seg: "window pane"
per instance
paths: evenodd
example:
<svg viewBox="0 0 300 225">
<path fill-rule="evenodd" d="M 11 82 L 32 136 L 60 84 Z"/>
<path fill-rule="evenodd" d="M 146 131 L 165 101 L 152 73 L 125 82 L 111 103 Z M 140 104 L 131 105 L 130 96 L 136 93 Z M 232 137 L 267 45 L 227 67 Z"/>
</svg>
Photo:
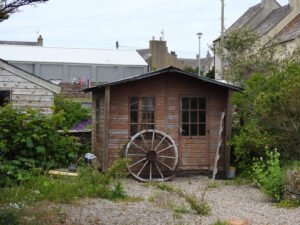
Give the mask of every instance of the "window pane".
<svg viewBox="0 0 300 225">
<path fill-rule="evenodd" d="M 197 124 L 192 124 L 191 127 L 191 136 L 197 136 Z"/>
<path fill-rule="evenodd" d="M 3 106 L 9 103 L 10 101 L 10 91 L 6 90 L 4 91 L 0 91 L 0 106 Z"/>
<path fill-rule="evenodd" d="M 200 111 L 199 114 L 199 122 L 201 123 L 205 123 L 206 121 L 206 115 L 205 111 Z"/>
<path fill-rule="evenodd" d="M 131 124 L 130 128 L 130 132 L 131 136 L 135 135 L 137 133 L 138 129 L 137 128 L 137 124 Z"/>
<path fill-rule="evenodd" d="M 205 136 L 206 134 L 206 128 L 205 124 L 201 124 L 197 126 L 199 126 L 199 135 L 201 136 Z"/>
<path fill-rule="evenodd" d="M 185 136 L 189 136 L 189 125 L 187 124 L 183 124 L 182 127 L 182 135 Z"/>
<path fill-rule="evenodd" d="M 187 111 L 183 111 L 182 114 L 182 122 L 184 123 L 188 123 L 189 121 L 189 112 Z"/>
<path fill-rule="evenodd" d="M 130 109 L 133 110 L 138 110 L 138 98 L 136 97 L 131 97 L 130 102 Z"/>
<path fill-rule="evenodd" d="M 197 98 L 191 98 L 191 109 L 197 109 Z"/>
<path fill-rule="evenodd" d="M 205 109 L 206 107 L 206 102 L 205 98 L 199 98 L 199 109 Z"/>
<path fill-rule="evenodd" d="M 182 109 L 189 109 L 190 107 L 189 98 L 182 98 Z"/>
<path fill-rule="evenodd" d="M 150 97 L 145 97 L 143 98 L 142 99 L 142 110 L 147 111 L 154 111 L 154 98 Z"/>
<path fill-rule="evenodd" d="M 142 111 L 142 121 L 139 122 L 142 123 L 154 123 L 154 112 L 152 111 L 153 112 L 149 111 L 151 112 L 147 111 Z"/>
<path fill-rule="evenodd" d="M 197 123 L 197 111 L 192 111 L 191 114 L 191 123 Z"/>
<path fill-rule="evenodd" d="M 137 123 L 138 121 L 138 111 L 131 111 L 131 123 Z"/>
</svg>

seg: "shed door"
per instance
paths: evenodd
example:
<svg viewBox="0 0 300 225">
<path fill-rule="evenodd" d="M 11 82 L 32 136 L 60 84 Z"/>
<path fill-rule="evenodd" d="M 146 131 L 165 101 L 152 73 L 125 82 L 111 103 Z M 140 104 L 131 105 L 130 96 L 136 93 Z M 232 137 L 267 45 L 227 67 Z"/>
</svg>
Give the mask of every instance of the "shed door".
<svg viewBox="0 0 300 225">
<path fill-rule="evenodd" d="M 181 162 L 181 168 L 184 170 L 194 170 L 207 169 L 209 164 L 208 155 L 208 138 L 206 130 L 207 130 L 206 113 L 206 98 L 198 96 L 185 96 L 181 98 L 180 113 L 180 135 L 179 139 Z"/>
</svg>

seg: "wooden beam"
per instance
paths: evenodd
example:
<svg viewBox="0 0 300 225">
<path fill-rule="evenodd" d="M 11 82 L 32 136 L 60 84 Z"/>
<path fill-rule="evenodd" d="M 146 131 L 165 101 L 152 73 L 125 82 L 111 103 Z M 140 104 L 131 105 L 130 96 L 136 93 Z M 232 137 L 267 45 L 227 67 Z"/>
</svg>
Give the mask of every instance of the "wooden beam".
<svg viewBox="0 0 300 225">
<path fill-rule="evenodd" d="M 102 171 L 106 171 L 108 167 L 108 155 L 109 137 L 109 124 L 110 100 L 110 86 L 106 86 L 108 87 L 105 87 L 104 107 L 104 131 L 103 154 Z"/>
<path fill-rule="evenodd" d="M 233 109 L 232 100 L 233 91 L 229 89 L 228 88 L 228 93 L 226 110 L 226 114 L 225 129 L 225 144 L 224 142 L 225 150 L 225 170 L 227 175 L 228 168 L 229 170 L 230 163 L 231 149 L 229 144 L 228 143 L 231 138 L 232 130 L 232 107 Z"/>
</svg>

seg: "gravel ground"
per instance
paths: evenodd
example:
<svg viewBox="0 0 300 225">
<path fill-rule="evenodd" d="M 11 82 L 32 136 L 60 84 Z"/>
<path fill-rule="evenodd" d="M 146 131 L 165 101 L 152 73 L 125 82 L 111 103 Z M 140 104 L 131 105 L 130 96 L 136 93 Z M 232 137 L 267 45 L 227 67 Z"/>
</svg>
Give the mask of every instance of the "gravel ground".
<svg viewBox="0 0 300 225">
<path fill-rule="evenodd" d="M 174 206 L 183 206 L 188 209 L 186 203 L 181 199 L 177 195 L 158 190 L 153 187 L 146 187 L 144 184 L 131 179 L 127 179 L 123 181 L 126 191 L 129 196 L 140 198 L 140 201 L 132 202 L 114 202 L 102 199 L 86 199 L 71 205 L 63 205 L 62 209 L 66 212 L 70 224 L 95 225 L 99 224 L 104 225 L 111 225 L 115 224 L 126 225 L 139 225 L 182 224 L 197 225 L 195 224 L 208 225 L 213 224 L 218 220 L 225 221 L 229 219 L 247 219 L 251 225 L 300 225 L 300 208 L 294 209 L 286 209 L 277 207 L 255 187 L 248 185 L 225 185 L 224 181 L 216 181 L 216 187 L 207 189 L 205 199 L 210 206 L 212 210 L 210 215 L 201 217 L 191 210 L 187 213 L 179 213 L 174 211 Z M 203 191 L 208 183 L 208 179 L 201 177 L 194 178 L 176 178 L 167 184 L 180 188 L 188 193 L 195 193 L 200 200 Z"/>
</svg>

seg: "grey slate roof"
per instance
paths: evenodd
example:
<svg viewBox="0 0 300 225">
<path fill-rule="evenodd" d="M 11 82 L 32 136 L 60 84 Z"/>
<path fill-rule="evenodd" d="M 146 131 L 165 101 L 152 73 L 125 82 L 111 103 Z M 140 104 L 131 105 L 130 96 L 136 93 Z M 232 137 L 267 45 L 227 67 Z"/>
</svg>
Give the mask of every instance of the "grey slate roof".
<svg viewBox="0 0 300 225">
<path fill-rule="evenodd" d="M 258 26 L 254 28 L 254 31 L 260 36 L 264 35 L 265 34 L 269 31 L 285 17 L 290 13 L 291 9 L 289 5 L 288 5 L 281 7 L 272 11 Z"/>
<path fill-rule="evenodd" d="M 298 14 L 284 29 L 280 31 L 280 32 L 276 37 L 276 38 L 279 43 L 286 42 L 292 40 L 293 40 L 299 36 L 300 36 L 300 14 Z"/>
<path fill-rule="evenodd" d="M 40 46 L 42 45 L 37 42 L 33 42 L 21 41 L 0 41 L 0 44 L 11 45 L 19 45 L 34 46 Z"/>
<path fill-rule="evenodd" d="M 199 64 L 199 60 L 198 59 L 182 58 L 178 58 L 178 59 L 185 67 L 198 68 Z M 204 57 L 206 58 L 201 58 L 201 67 L 206 66 L 208 65 L 206 64 L 211 64 L 213 60 L 213 57 Z"/>
<path fill-rule="evenodd" d="M 241 17 L 226 30 L 226 32 L 230 32 L 230 31 L 235 29 L 239 29 L 245 26 L 249 20 L 250 20 L 262 9 L 261 7 L 261 3 L 258 4 L 253 6 L 248 9 Z"/>
<path fill-rule="evenodd" d="M 137 51 L 141 57 L 145 60 L 146 60 L 150 57 L 151 57 L 150 49 L 138 49 Z"/>
<path fill-rule="evenodd" d="M 213 84 L 217 86 L 228 88 L 237 91 L 243 90 L 242 89 L 236 86 L 229 84 L 217 81 L 203 76 L 199 76 L 192 73 L 186 72 L 175 67 L 170 66 L 160 70 L 152 72 L 145 73 L 117 81 L 101 84 L 97 86 L 89 88 L 83 90 L 85 93 L 103 89 L 104 87 L 117 85 L 120 84 L 131 82 L 144 79 L 151 77 L 158 76 L 162 74 L 171 73 L 175 73 L 179 74 L 183 76 L 191 77 L 193 79 L 201 80 L 201 81 Z"/>
</svg>

